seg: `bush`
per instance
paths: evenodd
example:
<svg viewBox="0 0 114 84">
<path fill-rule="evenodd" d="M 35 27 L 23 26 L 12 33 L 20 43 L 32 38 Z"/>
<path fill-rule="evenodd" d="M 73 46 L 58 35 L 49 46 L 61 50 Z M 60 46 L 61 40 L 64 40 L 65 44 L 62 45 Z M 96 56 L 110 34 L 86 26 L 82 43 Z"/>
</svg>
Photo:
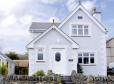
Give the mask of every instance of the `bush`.
<svg viewBox="0 0 114 84">
<path fill-rule="evenodd" d="M 42 70 L 37 71 L 34 75 L 33 73 L 33 76 L 45 76 L 45 72 Z"/>
<path fill-rule="evenodd" d="M 0 74 L 3 75 L 7 75 L 8 73 L 8 68 L 6 64 L 2 63 L 2 66 L 0 66 Z"/>
<path fill-rule="evenodd" d="M 77 66 L 77 73 L 83 73 L 83 69 L 78 63 Z"/>
</svg>

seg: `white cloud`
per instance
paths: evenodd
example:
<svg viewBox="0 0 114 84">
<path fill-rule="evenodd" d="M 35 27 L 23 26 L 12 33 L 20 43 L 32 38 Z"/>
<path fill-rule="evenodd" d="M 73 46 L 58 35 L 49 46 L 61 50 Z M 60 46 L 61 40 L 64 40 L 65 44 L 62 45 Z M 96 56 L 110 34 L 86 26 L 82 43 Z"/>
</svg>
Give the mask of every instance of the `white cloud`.
<svg viewBox="0 0 114 84">
<path fill-rule="evenodd" d="M 66 1 L 67 0 L 39 0 L 43 3 L 50 4 L 62 3 Z"/>
<path fill-rule="evenodd" d="M 7 27 L 15 23 L 16 22 L 16 18 L 12 15 L 5 17 L 3 21 L 1 23 L 2 28 L 3 27 Z"/>
<path fill-rule="evenodd" d="M 78 0 L 77 1 L 75 0 L 68 0 L 66 4 L 68 8 L 69 11 L 73 11 L 78 4 Z"/>
</svg>

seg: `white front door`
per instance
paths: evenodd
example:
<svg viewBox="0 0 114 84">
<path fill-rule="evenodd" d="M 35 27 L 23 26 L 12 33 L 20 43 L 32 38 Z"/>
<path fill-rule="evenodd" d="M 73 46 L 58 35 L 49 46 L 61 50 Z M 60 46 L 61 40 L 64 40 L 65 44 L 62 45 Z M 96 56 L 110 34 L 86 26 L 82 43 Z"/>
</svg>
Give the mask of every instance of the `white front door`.
<svg viewBox="0 0 114 84">
<path fill-rule="evenodd" d="M 57 74 L 67 75 L 66 74 L 67 71 L 66 66 L 66 49 L 64 48 L 52 48 L 52 53 L 51 51 L 52 55 L 52 71 Z"/>
</svg>

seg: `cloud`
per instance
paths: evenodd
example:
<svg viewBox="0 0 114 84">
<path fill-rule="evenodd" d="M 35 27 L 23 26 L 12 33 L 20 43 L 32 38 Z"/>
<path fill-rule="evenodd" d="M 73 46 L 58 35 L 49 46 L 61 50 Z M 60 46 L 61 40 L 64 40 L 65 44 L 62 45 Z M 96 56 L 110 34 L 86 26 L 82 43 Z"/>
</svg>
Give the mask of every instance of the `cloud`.
<svg viewBox="0 0 114 84">
<path fill-rule="evenodd" d="M 48 4 L 53 4 L 62 3 L 66 1 L 67 0 L 40 0 L 40 2 Z"/>
</svg>

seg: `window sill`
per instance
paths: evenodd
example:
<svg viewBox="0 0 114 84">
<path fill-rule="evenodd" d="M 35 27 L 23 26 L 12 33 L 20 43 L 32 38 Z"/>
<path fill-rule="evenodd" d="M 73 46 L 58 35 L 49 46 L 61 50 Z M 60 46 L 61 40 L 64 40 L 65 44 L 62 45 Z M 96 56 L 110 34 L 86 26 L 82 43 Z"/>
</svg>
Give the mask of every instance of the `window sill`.
<svg viewBox="0 0 114 84">
<path fill-rule="evenodd" d="M 40 63 L 44 63 L 46 61 L 42 60 L 38 60 L 35 62 Z"/>
<path fill-rule="evenodd" d="M 96 64 L 79 64 L 82 66 L 96 66 Z"/>
<path fill-rule="evenodd" d="M 70 36 L 73 37 L 92 37 L 90 36 Z"/>
</svg>

